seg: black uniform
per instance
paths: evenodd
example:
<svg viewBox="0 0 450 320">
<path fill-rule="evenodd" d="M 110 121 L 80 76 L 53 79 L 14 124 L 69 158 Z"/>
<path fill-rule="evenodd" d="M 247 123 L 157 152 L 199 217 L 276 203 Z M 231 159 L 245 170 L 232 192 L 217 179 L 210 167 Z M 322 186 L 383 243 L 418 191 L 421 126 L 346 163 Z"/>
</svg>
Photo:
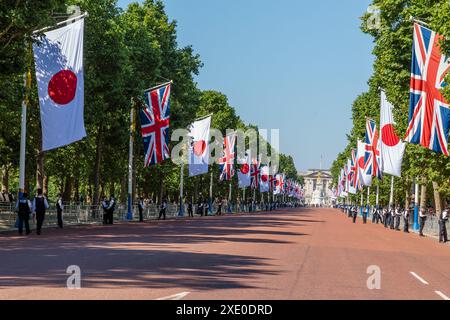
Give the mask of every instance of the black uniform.
<svg viewBox="0 0 450 320">
<path fill-rule="evenodd" d="M 160 208 L 159 218 L 157 219 L 161 219 L 162 216 L 164 221 L 166 218 L 166 213 L 167 205 L 166 201 L 163 201 Z"/>
<path fill-rule="evenodd" d="M 48 207 L 48 205 L 47 201 L 42 195 L 38 195 L 34 200 L 34 205 L 33 209 L 36 214 L 36 232 L 39 236 L 41 233 L 42 226 L 45 219 L 45 214 Z"/>
<path fill-rule="evenodd" d="M 223 201 L 220 199 L 217 203 L 217 210 L 216 215 L 220 215 L 218 216 L 222 215 L 222 211 Z"/>
<path fill-rule="evenodd" d="M 446 224 L 448 221 L 448 215 L 449 211 L 450 210 L 446 209 L 441 213 L 439 221 L 439 242 L 447 243 L 448 239 L 446 225 Z"/>
<path fill-rule="evenodd" d="M 409 214 L 410 214 L 409 210 L 405 209 L 404 214 L 403 212 L 404 226 L 403 231 L 407 233 L 409 233 Z"/>
<path fill-rule="evenodd" d="M 18 228 L 19 234 L 22 235 L 23 233 L 23 224 L 25 224 L 26 234 L 30 234 L 29 219 L 29 218 L 31 211 L 30 203 L 26 197 L 25 197 L 20 200 L 19 200 L 17 205 L 18 213 L 18 220 L 19 218 L 18 224 L 19 222 Z"/>
<path fill-rule="evenodd" d="M 355 206 L 353 207 L 352 207 L 353 223 L 356 223 L 357 215 L 357 207 Z"/>
<path fill-rule="evenodd" d="M 107 224 L 113 224 L 113 219 L 115 207 L 115 201 L 114 197 L 111 197 L 109 203 L 109 205 L 107 211 Z"/>
<path fill-rule="evenodd" d="M 60 197 L 59 197 L 56 203 L 57 215 L 57 219 L 59 228 L 63 228 L 63 220 L 62 216 L 63 208 L 62 198 Z"/>
<path fill-rule="evenodd" d="M 103 217 L 103 223 L 105 226 L 108 222 L 108 207 L 109 205 L 107 201 L 105 200 L 102 201 Z"/>
<path fill-rule="evenodd" d="M 403 209 L 399 208 L 396 210 L 395 211 L 395 230 L 400 231 L 401 216 L 403 215 Z"/>
<path fill-rule="evenodd" d="M 368 207 L 364 206 L 366 207 L 363 207 L 363 224 L 366 224 L 367 222 L 368 211 Z"/>
<path fill-rule="evenodd" d="M 188 203 L 188 215 L 189 217 L 193 217 L 193 205 L 191 201 Z"/>
<path fill-rule="evenodd" d="M 142 222 L 144 221 L 143 216 L 143 214 L 144 204 L 142 199 L 141 198 L 138 202 L 139 217 L 139 221 Z"/>
</svg>

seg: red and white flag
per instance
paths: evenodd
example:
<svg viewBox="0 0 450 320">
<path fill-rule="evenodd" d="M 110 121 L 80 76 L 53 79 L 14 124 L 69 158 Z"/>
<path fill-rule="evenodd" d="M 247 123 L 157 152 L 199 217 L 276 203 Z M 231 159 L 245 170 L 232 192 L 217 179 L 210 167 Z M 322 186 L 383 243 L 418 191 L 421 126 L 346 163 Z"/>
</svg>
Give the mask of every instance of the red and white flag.
<svg viewBox="0 0 450 320">
<path fill-rule="evenodd" d="M 42 143 L 43 151 L 49 150 L 70 144 L 85 137 L 86 133 L 84 123 L 84 86 L 83 63 L 83 40 L 84 18 L 66 26 L 44 33 L 39 43 L 33 44 L 40 109 L 42 133 Z"/>
<path fill-rule="evenodd" d="M 189 135 L 192 139 L 189 152 L 189 175 L 190 177 L 208 173 L 209 163 L 209 146 L 210 132 L 211 116 L 206 118 L 195 122 L 189 127 L 190 131 Z"/>
<path fill-rule="evenodd" d="M 251 165 L 251 151 L 247 150 L 244 158 L 238 158 L 238 164 L 241 165 L 241 166 L 238 172 L 238 180 L 239 188 L 245 189 L 244 188 L 250 187 L 251 183 L 250 169 Z"/>
<path fill-rule="evenodd" d="M 265 192 L 269 192 L 270 188 L 270 183 L 269 179 L 270 171 L 269 166 L 264 166 L 261 168 L 260 175 L 260 192 L 264 193 Z"/>
<path fill-rule="evenodd" d="M 385 92 L 381 90 L 381 99 L 380 122 L 380 140 L 381 166 L 383 172 L 395 176 L 400 177 L 401 175 L 402 162 L 405 149 L 405 143 L 400 140 L 394 131 L 394 123 L 392 111 L 393 107 L 387 100 Z"/>
<path fill-rule="evenodd" d="M 372 184 L 372 176 L 371 172 L 369 168 L 372 164 L 366 161 L 365 160 L 365 156 L 367 147 L 367 144 L 362 142 L 358 140 L 357 157 L 358 164 L 359 180 L 360 184 L 359 187 L 366 186 L 371 186 Z"/>
</svg>

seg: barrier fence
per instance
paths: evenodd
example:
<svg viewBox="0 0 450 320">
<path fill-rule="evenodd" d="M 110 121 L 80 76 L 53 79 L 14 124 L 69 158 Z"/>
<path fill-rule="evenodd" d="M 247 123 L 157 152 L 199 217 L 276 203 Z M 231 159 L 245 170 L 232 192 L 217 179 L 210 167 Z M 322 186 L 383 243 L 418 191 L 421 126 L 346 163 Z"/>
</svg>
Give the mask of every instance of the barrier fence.
<svg viewBox="0 0 450 320">
<path fill-rule="evenodd" d="M 64 225 L 103 224 L 103 210 L 100 205 L 96 206 L 76 203 L 64 205 L 63 216 Z M 17 214 L 14 208 L 16 204 L 10 203 L 0 202 L 0 231 L 11 230 L 16 229 Z M 257 203 L 250 205 L 245 204 L 231 205 L 223 205 L 222 209 L 222 213 L 231 213 L 254 212 L 269 211 L 270 207 L 268 203 Z M 158 204 L 147 204 L 143 211 L 143 216 L 144 220 L 154 220 L 158 218 L 160 210 Z M 57 219 L 56 206 L 51 204 L 48 210 L 47 208 L 43 227 L 57 226 Z M 118 204 L 114 210 L 114 221 L 122 221 L 127 220 L 127 214 L 128 210 L 126 204 Z M 166 211 L 166 218 L 170 219 L 179 218 L 179 214 L 180 208 L 178 204 L 168 204 Z M 137 205 L 133 205 L 133 221 L 139 221 L 139 211 Z M 30 215 L 30 227 L 34 230 L 36 221 L 34 215 Z M 217 205 L 212 205 L 211 211 L 208 211 L 208 215 L 214 215 L 217 211 Z M 193 205 L 193 213 L 198 216 L 198 205 Z M 185 203 L 184 208 L 184 216 L 188 215 L 187 206 Z"/>
</svg>

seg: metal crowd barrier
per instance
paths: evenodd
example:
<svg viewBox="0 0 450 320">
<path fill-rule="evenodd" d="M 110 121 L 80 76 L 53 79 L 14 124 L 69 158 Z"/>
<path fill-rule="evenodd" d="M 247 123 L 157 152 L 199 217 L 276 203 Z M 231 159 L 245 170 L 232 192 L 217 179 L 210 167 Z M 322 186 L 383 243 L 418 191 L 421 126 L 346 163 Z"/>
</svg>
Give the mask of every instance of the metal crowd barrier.
<svg viewBox="0 0 450 320">
<path fill-rule="evenodd" d="M 63 216 L 64 225 L 78 225 L 99 224 L 103 224 L 103 211 L 100 205 L 96 206 L 79 204 L 68 204 L 64 205 Z M 16 229 L 17 214 L 14 208 L 16 204 L 10 203 L 0 202 L 0 231 L 12 230 Z M 269 204 L 257 203 L 252 205 L 242 204 L 232 204 L 231 206 L 223 205 L 222 210 L 222 214 L 231 213 L 256 212 L 267 211 L 271 210 Z M 48 227 L 57 226 L 57 221 L 56 206 L 52 202 L 47 210 L 43 226 Z M 144 220 L 154 220 L 158 218 L 160 210 L 158 204 L 147 204 L 143 211 L 143 216 Z M 126 204 L 118 204 L 115 209 L 114 216 L 114 221 L 122 221 L 127 220 L 127 216 L 128 210 Z M 166 218 L 169 219 L 179 218 L 179 204 L 168 204 L 166 212 Z M 138 205 L 133 205 L 133 221 L 139 221 L 139 214 Z M 34 215 L 30 215 L 30 227 L 34 230 L 36 222 Z M 213 203 L 211 210 L 208 210 L 208 215 L 215 215 L 217 208 Z M 198 216 L 198 207 L 194 204 L 193 209 L 194 216 Z M 184 204 L 184 217 L 188 216 L 187 204 Z"/>
</svg>

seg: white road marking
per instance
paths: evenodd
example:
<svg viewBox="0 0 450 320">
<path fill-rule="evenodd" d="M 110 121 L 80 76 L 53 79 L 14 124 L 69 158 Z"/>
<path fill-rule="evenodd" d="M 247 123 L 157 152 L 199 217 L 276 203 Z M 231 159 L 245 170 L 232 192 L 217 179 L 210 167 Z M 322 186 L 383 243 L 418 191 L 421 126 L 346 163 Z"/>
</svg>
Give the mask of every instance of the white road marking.
<svg viewBox="0 0 450 320">
<path fill-rule="evenodd" d="M 435 291 L 436 294 L 440 296 L 443 300 L 450 300 L 450 298 L 448 297 L 440 291 Z"/>
<path fill-rule="evenodd" d="M 180 293 L 165 297 L 156 299 L 157 300 L 180 300 L 188 295 L 191 292 L 182 292 Z"/>
<path fill-rule="evenodd" d="M 430 284 L 414 272 L 410 272 L 411 276 L 412 275 L 421 282 L 426 285 Z"/>
</svg>

